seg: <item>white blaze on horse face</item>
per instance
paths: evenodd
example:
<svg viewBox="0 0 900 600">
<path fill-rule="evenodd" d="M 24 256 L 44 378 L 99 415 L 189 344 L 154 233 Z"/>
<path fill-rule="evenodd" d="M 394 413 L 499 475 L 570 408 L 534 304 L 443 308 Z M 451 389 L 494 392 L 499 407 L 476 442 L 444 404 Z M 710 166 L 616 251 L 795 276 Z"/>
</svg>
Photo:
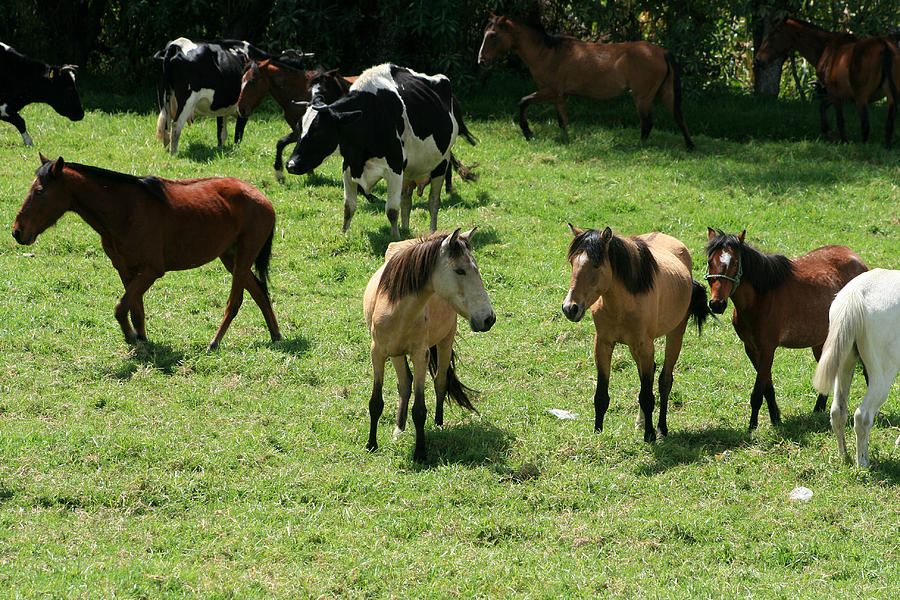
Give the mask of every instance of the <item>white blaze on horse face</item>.
<svg viewBox="0 0 900 600">
<path fill-rule="evenodd" d="M 732 258 L 731 253 L 727 251 L 724 251 L 720 254 L 719 259 L 726 271 L 731 262 Z"/>
</svg>

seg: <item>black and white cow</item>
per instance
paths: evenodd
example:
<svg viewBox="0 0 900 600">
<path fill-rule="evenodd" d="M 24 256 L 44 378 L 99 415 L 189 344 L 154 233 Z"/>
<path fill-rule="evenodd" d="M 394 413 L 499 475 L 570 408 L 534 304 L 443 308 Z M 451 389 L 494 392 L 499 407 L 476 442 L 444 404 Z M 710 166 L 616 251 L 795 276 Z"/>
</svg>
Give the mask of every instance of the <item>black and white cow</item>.
<svg viewBox="0 0 900 600">
<path fill-rule="evenodd" d="M 398 215 L 404 228 L 408 228 L 412 191 L 417 187 L 420 196 L 425 185 L 430 182 L 429 202 L 431 231 L 436 230 L 441 187 L 449 168 L 452 147 L 458 135 L 463 135 L 471 144 L 476 142 L 464 125 L 458 105 L 453 96 L 449 79 L 442 75 L 428 76 L 391 64 L 383 64 L 364 71 L 352 85 L 347 95 L 331 104 L 312 104 L 303 116 L 301 135 L 286 166 L 289 173 L 302 174 L 312 171 L 337 149 L 343 158 L 344 215 L 342 231 L 347 230 L 357 206 L 357 185 L 369 194 L 376 182 L 383 178 L 387 185 L 386 211 L 393 236 L 399 238 Z"/>
<path fill-rule="evenodd" d="M 75 65 L 53 66 L 25 56 L 6 44 L 0 43 L 0 120 L 8 122 L 15 126 L 21 135 L 26 146 L 32 146 L 32 137 L 27 133 L 25 122 L 19 112 L 25 105 L 36 102 L 49 104 L 55 111 L 73 121 L 81 120 L 84 116 L 75 81 Z"/>
<path fill-rule="evenodd" d="M 239 144 L 248 118 L 238 116 L 237 107 L 243 70 L 248 61 L 269 58 L 268 54 L 243 41 L 231 40 L 221 40 L 213 42 L 194 42 L 182 37 L 168 43 L 166 48 L 156 53 L 153 59 L 161 63 L 162 73 L 158 91 L 159 113 L 156 136 L 173 155 L 177 153 L 178 141 L 184 126 L 195 116 L 217 116 L 218 145 L 224 145 L 227 140 L 227 129 L 226 120 L 228 116 L 236 116 L 234 142 Z"/>
</svg>

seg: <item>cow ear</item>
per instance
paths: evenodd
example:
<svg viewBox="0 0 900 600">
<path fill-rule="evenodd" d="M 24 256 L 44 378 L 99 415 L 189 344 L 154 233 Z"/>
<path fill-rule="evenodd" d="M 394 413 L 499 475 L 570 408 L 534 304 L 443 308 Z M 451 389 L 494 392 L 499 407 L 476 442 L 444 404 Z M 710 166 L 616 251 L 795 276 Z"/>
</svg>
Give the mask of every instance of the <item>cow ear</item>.
<svg viewBox="0 0 900 600">
<path fill-rule="evenodd" d="M 568 224 L 571 232 L 572 232 L 573 237 L 576 237 L 584 232 L 583 230 L 575 226 L 570 222 Z"/>
<path fill-rule="evenodd" d="M 362 116 L 362 111 L 356 110 L 357 111 L 341 112 L 331 112 L 336 117 L 339 124 L 344 127 L 348 126 L 354 122 Z"/>
<path fill-rule="evenodd" d="M 613 235 L 611 228 L 607 226 L 601 234 L 601 239 L 603 242 L 608 244 L 611 239 L 612 239 Z"/>
<path fill-rule="evenodd" d="M 745 235 L 746 233 L 746 229 L 744 229 L 738 236 L 739 241 L 742 243 L 744 242 Z"/>
<path fill-rule="evenodd" d="M 60 156 L 54 163 L 51 168 L 51 173 L 55 176 L 59 176 L 62 172 L 65 165 L 64 159 Z"/>
</svg>

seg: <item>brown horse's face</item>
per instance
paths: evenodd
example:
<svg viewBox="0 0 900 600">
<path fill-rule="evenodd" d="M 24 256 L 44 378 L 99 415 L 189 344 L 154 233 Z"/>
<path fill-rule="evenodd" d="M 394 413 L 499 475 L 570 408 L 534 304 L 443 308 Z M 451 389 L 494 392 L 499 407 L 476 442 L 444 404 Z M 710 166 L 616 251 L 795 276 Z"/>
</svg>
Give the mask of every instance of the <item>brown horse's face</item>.
<svg viewBox="0 0 900 600">
<path fill-rule="evenodd" d="M 723 248 L 716 250 L 708 254 L 708 268 L 705 277 L 710 287 L 710 296 L 709 307 L 716 314 L 722 314 L 727 306 L 727 301 L 741 282 L 741 250 L 739 246 L 728 245 Z M 708 229 L 709 240 L 716 236 L 714 230 Z M 737 236 L 739 241 L 743 244 L 745 231 Z"/>
<path fill-rule="evenodd" d="M 570 321 L 577 322 L 581 320 L 589 307 L 593 305 L 610 287 L 613 277 L 610 262 L 607 258 L 602 264 L 594 264 L 585 251 L 571 257 L 570 261 L 572 269 L 568 293 L 562 305 L 562 310 L 564 314 Z M 570 225 L 573 236 L 577 236 L 584 231 Z M 608 227 L 604 233 L 604 242 L 607 243 L 612 234 Z"/>
<path fill-rule="evenodd" d="M 238 114 L 242 117 L 248 117 L 252 112 L 260 103 L 265 96 L 269 93 L 270 85 L 268 78 L 257 62 L 252 61 L 243 74 L 240 93 L 237 105 Z M 266 63 L 269 61 L 262 61 Z"/>
<path fill-rule="evenodd" d="M 485 68 L 489 68 L 495 60 L 503 56 L 511 49 L 512 45 L 511 25 L 505 17 L 492 15 L 484 32 L 483 40 L 478 57 L 478 65 Z"/>
<path fill-rule="evenodd" d="M 52 162 L 41 155 L 43 165 L 39 168 L 35 179 L 13 225 L 12 235 L 19 244 L 28 245 L 32 244 L 38 235 L 54 224 L 71 207 L 71 199 L 59 177 L 64 166 L 64 162 L 61 157 Z"/>
<path fill-rule="evenodd" d="M 769 64 L 777 58 L 783 56 L 789 52 L 793 46 L 794 39 L 786 25 L 786 17 L 773 22 L 772 28 L 762 41 L 754 61 L 754 65 L 758 67 L 763 67 Z"/>
</svg>

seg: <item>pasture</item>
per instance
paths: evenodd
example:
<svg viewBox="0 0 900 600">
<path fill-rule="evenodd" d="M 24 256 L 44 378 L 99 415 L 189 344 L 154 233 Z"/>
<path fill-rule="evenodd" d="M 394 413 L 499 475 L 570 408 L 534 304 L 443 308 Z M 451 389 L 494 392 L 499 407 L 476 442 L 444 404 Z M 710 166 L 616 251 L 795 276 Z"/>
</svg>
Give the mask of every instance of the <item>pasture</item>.
<svg viewBox="0 0 900 600">
<path fill-rule="evenodd" d="M 214 119 L 200 118 L 184 130 L 178 156 L 170 156 L 154 137 L 153 97 L 114 96 L 102 82 L 81 82 L 86 117 L 73 124 L 42 104 L 24 109 L 36 146 L 26 149 L 12 126 L 0 129 L 0 305 L 0 597 L 122 598 L 615 597 L 893 598 L 900 584 L 900 408 L 896 382 L 872 430 L 870 471 L 843 464 L 824 413 L 813 414 L 812 352 L 778 349 L 772 373 L 784 424 L 774 429 L 763 414 L 758 431 L 746 432 L 754 371 L 730 323 L 731 307 L 699 337 L 689 326 L 669 402 L 669 437 L 647 445 L 635 424 L 639 383 L 633 360 L 622 345 L 614 351 L 604 433 L 593 433 L 593 324 L 567 322 L 560 309 L 569 281 L 567 222 L 629 234 L 659 230 L 683 240 L 694 258 L 693 276 L 703 280 L 708 225 L 738 234 L 763 251 L 795 256 L 825 244 L 847 244 L 872 267 L 900 268 L 900 156 L 876 139 L 861 145 L 855 121 L 849 120 L 849 145 L 818 140 L 818 110 L 807 103 L 686 94 L 683 111 L 698 149 L 688 152 L 671 118 L 656 106 L 654 134 L 642 145 L 631 100 L 569 101 L 569 141 L 561 139 L 552 106 L 534 106 L 529 114 L 537 137 L 527 143 L 514 121 L 517 101 L 533 83 L 494 72 L 485 90 L 459 98 L 479 145 L 456 144 L 458 159 L 479 164 L 480 180 L 444 197 L 438 229 L 478 226 L 473 249 L 498 319 L 491 332 L 473 334 L 463 321 L 456 344 L 459 380 L 480 392 L 477 415 L 447 405 L 444 429 L 433 428 L 434 389 L 426 387 L 428 462 L 412 462 L 413 430 L 391 440 L 396 403 L 395 378 L 388 368 L 378 452 L 366 453 L 371 370 L 361 295 L 391 239 L 383 205 L 362 200 L 348 232 L 342 235 L 340 160 L 332 157 L 313 174 L 277 183 L 271 168 L 275 141 L 288 130 L 272 105 L 251 117 L 241 145 L 215 148 Z M 249 295 L 217 352 L 206 352 L 226 302 L 231 278 L 218 261 L 191 271 L 169 272 L 144 296 L 149 344 L 126 346 L 112 313 L 122 287 L 93 230 L 71 212 L 28 247 L 18 246 L 8 232 L 39 164 L 38 153 L 127 172 L 172 177 L 235 175 L 257 186 L 277 209 L 270 289 L 284 340 L 273 343 Z M 413 198 L 412 233 L 427 234 L 427 198 Z M 808 503 L 788 499 L 797 485 L 814 491 Z M 865 389 L 857 376 L 848 403 L 854 411 Z M 884 105 L 871 109 L 873 132 L 883 127 Z M 570 410 L 575 420 L 557 419 L 548 409 Z"/>
</svg>

